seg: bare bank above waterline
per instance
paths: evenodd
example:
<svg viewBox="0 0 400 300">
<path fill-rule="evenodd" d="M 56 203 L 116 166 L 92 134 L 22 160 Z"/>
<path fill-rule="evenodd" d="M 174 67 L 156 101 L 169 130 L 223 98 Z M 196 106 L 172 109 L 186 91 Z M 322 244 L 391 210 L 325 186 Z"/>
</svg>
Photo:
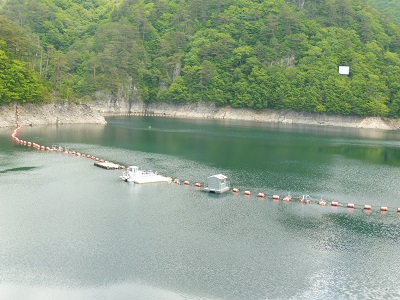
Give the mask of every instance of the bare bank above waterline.
<svg viewBox="0 0 400 300">
<path fill-rule="evenodd" d="M 369 117 L 329 115 L 302 112 L 270 110 L 268 109 L 258 111 L 247 109 L 239 109 L 227 107 L 215 107 L 215 105 L 206 103 L 199 103 L 187 105 L 180 105 L 161 103 L 154 103 L 146 104 L 142 103 L 130 104 L 129 107 L 123 105 L 119 107 L 97 102 L 97 103 L 82 104 L 66 103 L 50 103 L 39 105 L 28 104 L 20 105 L 19 110 L 19 124 L 23 126 L 34 125 L 57 124 L 107 124 L 103 116 L 130 114 L 137 115 L 141 114 L 168 117 L 187 118 L 210 118 L 236 120 L 243 120 L 260 122 L 330 126 L 377 129 L 388 130 L 396 130 L 400 129 L 400 120 L 389 119 L 385 120 L 379 117 Z M 16 126 L 16 117 L 15 104 L 9 104 L 0 106 L 0 127 L 11 127 Z"/>
<path fill-rule="evenodd" d="M 209 104 L 174 105 L 168 104 L 150 104 L 140 110 L 135 107 L 131 107 L 131 111 L 115 111 L 111 112 L 103 111 L 104 115 L 134 114 L 141 114 L 167 117 L 188 118 L 213 118 L 218 119 L 241 120 L 260 122 L 295 124 L 301 124 L 325 126 L 331 126 L 374 129 L 391 130 L 396 130 L 400 129 L 400 120 L 384 120 L 379 117 L 367 117 L 351 116 L 331 115 L 317 114 L 313 113 L 278 110 L 273 110 L 267 109 L 258 111 L 247 109 L 241 109 L 226 107 L 219 108 Z"/>
<path fill-rule="evenodd" d="M 70 103 L 53 103 L 48 103 L 39 105 L 33 104 L 28 104 L 18 105 L 18 123 L 23 126 L 34 125 L 41 125 L 52 124 L 56 125 L 61 124 L 107 124 L 104 118 L 100 113 L 93 110 L 90 106 L 86 105 Z M 14 127 L 17 125 L 16 104 L 10 104 L 6 105 L 0 106 L 0 127 Z"/>
</svg>

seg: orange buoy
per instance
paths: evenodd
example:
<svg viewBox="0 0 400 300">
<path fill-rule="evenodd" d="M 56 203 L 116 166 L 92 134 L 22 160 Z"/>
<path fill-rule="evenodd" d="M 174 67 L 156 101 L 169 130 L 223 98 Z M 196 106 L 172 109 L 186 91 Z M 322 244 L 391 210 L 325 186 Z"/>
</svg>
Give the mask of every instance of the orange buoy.
<svg viewBox="0 0 400 300">
<path fill-rule="evenodd" d="M 231 190 L 235 193 L 238 193 L 239 191 L 239 189 L 237 188 L 233 188 L 233 190 Z"/>
<path fill-rule="evenodd" d="M 41 150 L 44 151 L 45 149 L 45 147 L 43 146 L 41 146 Z"/>
<path fill-rule="evenodd" d="M 249 191 L 245 191 L 244 194 L 247 195 L 251 195 L 251 192 Z"/>
<path fill-rule="evenodd" d="M 190 181 L 186 181 L 188 180 L 184 181 L 185 186 L 186 185 L 190 185 Z"/>
<path fill-rule="evenodd" d="M 332 203 L 331 201 L 331 206 L 337 206 L 340 204 L 338 202 L 334 201 Z"/>
<path fill-rule="evenodd" d="M 280 198 L 280 196 L 278 195 L 274 195 L 273 194 L 272 199 L 277 200 L 281 199 Z"/>
<path fill-rule="evenodd" d="M 325 206 L 326 204 L 326 202 L 321 200 L 320 202 L 319 200 L 318 204 L 321 206 Z"/>
<path fill-rule="evenodd" d="M 355 204 L 351 203 L 348 203 L 347 206 L 347 208 L 351 208 L 354 209 L 355 208 Z"/>
<path fill-rule="evenodd" d="M 32 145 L 32 143 L 30 142 L 28 142 L 28 146 L 31 147 Z"/>
<path fill-rule="evenodd" d="M 371 210 L 372 206 L 370 205 L 364 205 L 364 209 L 367 210 Z"/>
<path fill-rule="evenodd" d="M 382 206 L 381 208 L 380 206 L 380 211 L 386 212 L 387 210 L 388 212 L 388 207 Z"/>
<path fill-rule="evenodd" d="M 258 195 L 257 196 L 261 198 L 264 198 L 265 196 L 265 194 L 263 193 L 258 193 Z"/>
<path fill-rule="evenodd" d="M 201 187 L 202 186 L 201 183 L 195 183 L 196 188 L 197 187 Z"/>
</svg>

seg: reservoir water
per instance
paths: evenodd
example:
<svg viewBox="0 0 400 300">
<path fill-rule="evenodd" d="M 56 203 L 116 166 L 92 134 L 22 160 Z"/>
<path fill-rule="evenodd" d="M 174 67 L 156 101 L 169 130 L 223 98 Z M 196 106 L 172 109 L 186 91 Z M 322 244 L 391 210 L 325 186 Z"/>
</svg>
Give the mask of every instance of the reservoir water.
<svg viewBox="0 0 400 300">
<path fill-rule="evenodd" d="M 242 190 L 239 194 L 228 193 L 219 195 L 205 193 L 193 186 L 161 184 L 134 185 L 118 180 L 120 170 L 106 170 L 94 167 L 91 160 L 66 154 L 39 151 L 13 143 L 10 136 L 13 128 L 0 128 L 0 299 L 22 300 L 73 299 L 204 299 L 400 299 L 400 218 L 396 211 L 400 204 L 400 132 L 392 131 L 268 124 L 238 121 L 153 118 L 149 117 L 109 117 L 107 125 L 73 125 L 24 127 L 18 137 L 43 145 L 55 144 L 126 165 L 137 165 L 183 181 L 202 182 L 210 175 L 221 173 L 228 176 L 232 186 Z M 272 194 L 289 195 L 295 196 L 307 194 L 316 199 L 372 205 L 372 211 L 270 200 Z M 379 211 L 379 206 L 387 206 L 390 210 L 386 214 Z M 256 197 L 260 191 L 268 196 L 263 199 Z M 242 195 L 244 190 L 253 191 L 251 196 Z"/>
</svg>

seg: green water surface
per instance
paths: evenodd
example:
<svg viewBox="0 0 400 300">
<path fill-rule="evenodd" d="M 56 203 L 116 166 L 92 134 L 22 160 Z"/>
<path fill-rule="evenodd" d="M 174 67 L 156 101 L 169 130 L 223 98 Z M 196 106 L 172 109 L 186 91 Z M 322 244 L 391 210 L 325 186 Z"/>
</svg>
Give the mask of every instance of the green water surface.
<svg viewBox="0 0 400 300">
<path fill-rule="evenodd" d="M 390 131 L 283 125 L 221 120 L 200 120 L 139 117 L 109 117 L 107 125 L 74 125 L 25 127 L 20 133 L 20 138 L 43 145 L 58 145 L 126 165 L 133 165 L 192 182 L 191 186 L 162 184 L 137 185 L 119 181 L 120 171 L 109 171 L 94 167 L 92 160 L 67 154 L 45 152 L 14 144 L 11 139 L 12 128 L 0 129 L 0 299 L 399 299 L 400 219 L 395 209 L 400 206 L 399 132 Z M 320 205 L 271 201 L 271 194 L 289 194 L 293 197 L 308 194 L 315 199 L 373 205 L 372 212 Z M 241 192 L 216 195 L 202 192 L 192 184 L 204 181 L 206 176 L 224 173 Z M 381 213 L 378 208 L 383 205 L 390 207 L 388 213 Z M 262 199 L 255 196 L 261 191 L 268 196 Z M 242 195 L 244 190 L 253 191 L 251 196 Z"/>
</svg>

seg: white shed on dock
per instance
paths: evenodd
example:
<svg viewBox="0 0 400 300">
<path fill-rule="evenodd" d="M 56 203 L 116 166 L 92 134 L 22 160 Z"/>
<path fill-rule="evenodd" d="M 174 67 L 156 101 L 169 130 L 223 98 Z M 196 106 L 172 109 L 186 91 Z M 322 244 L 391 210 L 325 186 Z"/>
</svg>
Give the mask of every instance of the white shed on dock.
<svg viewBox="0 0 400 300">
<path fill-rule="evenodd" d="M 213 175 L 207 178 L 207 181 L 203 191 L 205 191 L 213 193 L 222 193 L 228 191 L 230 187 L 226 176 L 222 174 L 216 174 L 218 175 Z"/>
</svg>

